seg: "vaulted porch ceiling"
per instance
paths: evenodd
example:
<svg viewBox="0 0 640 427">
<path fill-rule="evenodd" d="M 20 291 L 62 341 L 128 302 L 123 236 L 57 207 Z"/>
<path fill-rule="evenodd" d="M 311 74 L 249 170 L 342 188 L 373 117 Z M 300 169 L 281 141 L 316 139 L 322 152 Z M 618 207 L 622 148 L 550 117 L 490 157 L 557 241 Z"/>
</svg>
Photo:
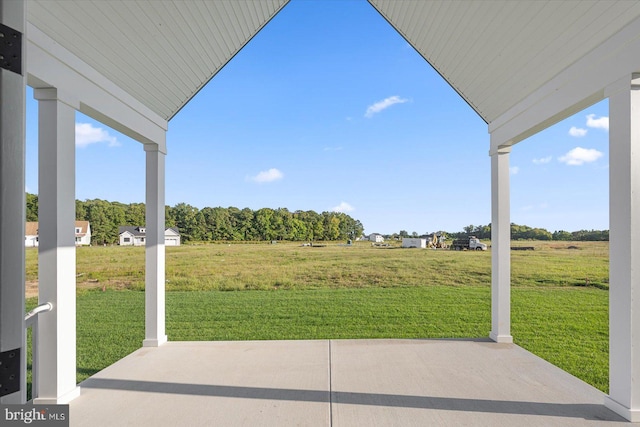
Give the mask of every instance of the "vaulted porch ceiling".
<svg viewBox="0 0 640 427">
<path fill-rule="evenodd" d="M 640 3 L 629 1 L 533 1 L 521 2 L 499 1 L 467 1 L 371 0 L 369 1 L 448 82 L 487 123 L 493 122 L 640 17 Z M 153 1 L 149 0 L 107 2 L 96 0 L 28 0 L 28 22 L 164 119 L 169 120 L 259 31 L 287 4 L 288 0 Z M 627 42 L 637 40 L 639 34 L 630 32 Z M 603 54 L 599 59 L 604 62 L 611 58 Z"/>
</svg>

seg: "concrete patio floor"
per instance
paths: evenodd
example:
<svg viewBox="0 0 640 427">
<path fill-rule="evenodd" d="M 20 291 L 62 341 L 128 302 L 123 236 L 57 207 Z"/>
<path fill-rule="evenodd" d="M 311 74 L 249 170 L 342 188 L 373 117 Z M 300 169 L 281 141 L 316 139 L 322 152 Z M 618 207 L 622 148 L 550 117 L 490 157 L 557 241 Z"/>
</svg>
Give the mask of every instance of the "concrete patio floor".
<svg viewBox="0 0 640 427">
<path fill-rule="evenodd" d="M 70 426 L 425 426 L 612 426 L 631 425 L 603 405 L 605 394 L 514 344 L 499 344 L 486 340 L 385 340 L 246 341 L 232 342 L 170 342 L 158 348 L 142 348 L 83 382 L 80 397 L 70 403 Z"/>
</svg>

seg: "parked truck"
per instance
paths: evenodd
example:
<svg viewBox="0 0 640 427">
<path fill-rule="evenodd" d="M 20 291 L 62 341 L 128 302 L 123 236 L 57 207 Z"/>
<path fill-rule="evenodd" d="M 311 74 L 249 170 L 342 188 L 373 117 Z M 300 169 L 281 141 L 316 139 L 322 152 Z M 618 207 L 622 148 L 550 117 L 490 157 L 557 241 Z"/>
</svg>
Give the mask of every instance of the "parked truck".
<svg viewBox="0 0 640 427">
<path fill-rule="evenodd" d="M 487 245 L 481 242 L 478 238 L 474 236 L 470 236 L 469 238 L 465 239 L 457 239 L 452 242 L 451 247 L 452 250 L 487 250 Z"/>
</svg>

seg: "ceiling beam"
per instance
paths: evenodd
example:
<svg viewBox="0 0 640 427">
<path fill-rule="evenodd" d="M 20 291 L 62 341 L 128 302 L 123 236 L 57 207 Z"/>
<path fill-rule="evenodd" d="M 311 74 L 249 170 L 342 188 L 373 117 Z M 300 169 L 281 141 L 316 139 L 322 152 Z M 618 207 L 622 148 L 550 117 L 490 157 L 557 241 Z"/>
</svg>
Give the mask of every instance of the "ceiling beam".
<svg viewBox="0 0 640 427">
<path fill-rule="evenodd" d="M 34 88 L 42 88 L 53 87 L 79 100 L 79 111 L 124 134 L 144 144 L 158 144 L 161 151 L 166 153 L 166 141 L 165 136 L 168 126 L 167 121 L 162 118 L 90 66 L 54 41 L 36 27 L 28 23 L 27 32 L 27 83 Z"/>
<path fill-rule="evenodd" d="M 607 88 L 622 78 L 640 70 L 640 18 L 637 18 L 599 46 L 564 70 L 534 92 L 489 124 L 489 131 L 492 135 L 491 152 L 495 152 L 501 147 L 511 146 L 608 97 Z"/>
</svg>

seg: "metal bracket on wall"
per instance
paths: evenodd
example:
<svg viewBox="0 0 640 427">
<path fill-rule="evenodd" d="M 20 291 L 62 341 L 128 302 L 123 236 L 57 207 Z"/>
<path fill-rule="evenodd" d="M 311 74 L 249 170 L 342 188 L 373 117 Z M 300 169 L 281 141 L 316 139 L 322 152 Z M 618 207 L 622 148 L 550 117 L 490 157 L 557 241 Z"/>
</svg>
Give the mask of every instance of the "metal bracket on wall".
<svg viewBox="0 0 640 427">
<path fill-rule="evenodd" d="M 0 397 L 19 391 L 21 379 L 20 374 L 21 348 L 7 351 L 0 353 Z"/>
<path fill-rule="evenodd" d="M 0 23 L 0 68 L 2 68 L 16 73 L 22 75 L 22 33 Z"/>
</svg>

